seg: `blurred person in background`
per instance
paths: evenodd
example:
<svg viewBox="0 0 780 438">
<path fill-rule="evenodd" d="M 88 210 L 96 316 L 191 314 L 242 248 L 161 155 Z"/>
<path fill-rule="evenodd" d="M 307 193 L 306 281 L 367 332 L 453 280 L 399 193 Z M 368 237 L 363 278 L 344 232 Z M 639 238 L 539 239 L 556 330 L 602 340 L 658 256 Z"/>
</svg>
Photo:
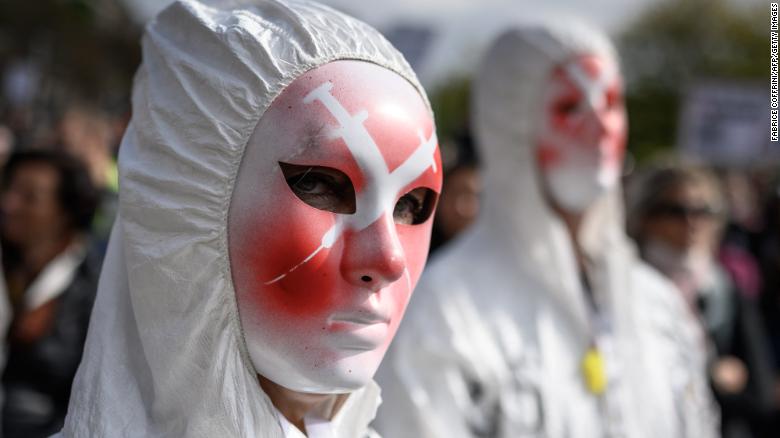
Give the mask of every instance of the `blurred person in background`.
<svg viewBox="0 0 780 438">
<path fill-rule="evenodd" d="M 14 149 L 15 145 L 15 137 L 13 131 L 8 127 L 0 123 L 0 168 L 4 166 L 10 155 Z"/>
<path fill-rule="evenodd" d="M 482 190 L 478 166 L 478 161 L 470 134 L 464 132 L 453 140 L 453 146 L 452 157 L 448 160 L 444 158 L 444 177 L 442 191 L 438 201 L 433 227 L 430 252 L 432 254 L 470 226 L 476 218 L 480 207 L 480 198 Z"/>
<path fill-rule="evenodd" d="M 94 185 L 99 188 L 116 191 L 117 183 L 117 173 L 112 152 L 114 133 L 111 121 L 107 115 L 95 108 L 84 104 L 70 104 L 64 112 L 58 124 L 59 133 L 58 134 L 61 145 L 67 152 L 83 160 L 86 165 Z"/>
<path fill-rule="evenodd" d="M 75 158 L 60 152 L 45 150 L 31 150 L 12 154 L 4 170 L 0 197 L 0 240 L 2 244 L 2 263 L 8 297 L 13 310 L 13 319 L 7 339 L 8 358 L 2 382 L 5 395 L 3 410 L 3 434 L 5 438 L 22 437 L 29 438 L 46 437 L 59 430 L 64 420 L 72 381 L 81 358 L 100 267 L 100 260 L 91 253 L 88 232 L 97 200 L 97 193 L 84 166 Z"/>
<path fill-rule="evenodd" d="M 728 216 L 725 199 L 716 176 L 707 170 L 693 167 L 677 166 L 652 170 L 643 181 L 629 219 L 630 228 L 639 245 L 642 257 L 674 282 L 685 301 L 690 312 L 700 322 L 709 342 L 709 373 L 711 384 L 722 411 L 722 430 L 724 437 L 769 437 L 778 432 L 766 430 L 768 417 L 775 408 L 773 389 L 774 383 L 765 329 L 756 305 L 757 295 L 755 280 L 737 281 L 741 278 L 756 278 L 759 274 L 739 274 L 754 270 L 740 261 L 750 254 L 737 254 L 738 248 L 721 245 L 721 239 Z"/>
<path fill-rule="evenodd" d="M 476 224 L 433 258 L 409 307 L 408 314 L 377 377 L 384 390 L 377 425 L 385 437 L 591 437 L 598 436 L 702 438 L 716 436 L 717 418 L 705 376 L 704 351 L 693 321 L 671 283 L 640 261 L 624 232 L 620 178 L 627 129 L 621 79 L 614 49 L 603 34 L 578 22 L 562 20 L 555 23 L 513 28 L 499 37 L 485 57 L 475 81 L 475 134 L 484 168 L 484 203 Z"/>
<path fill-rule="evenodd" d="M 0 117 L 2 121 L 13 133 L 16 145 L 26 147 L 33 143 L 41 128 L 40 124 L 36 122 L 34 102 L 35 104 L 36 94 L 42 88 L 41 79 L 41 72 L 39 66 L 33 61 L 25 60 L 21 53 L 17 53 L 6 60 L 0 71 L 0 96 Z"/>
<path fill-rule="evenodd" d="M 9 327 L 13 316 L 9 296 L 3 271 L 0 269 L 0 339 L 4 340 L 0 350 L 0 374 L 1 376 L 5 366 L 7 355 L 7 349 L 5 343 Z M 4 403 L 4 396 L 2 387 L 0 384 L 0 408 L 1 410 Z M 2 437 L 2 416 L 0 413 L 0 437 Z M 2 252 L 0 249 L 0 265 L 2 262 Z M 3 167 L 5 164 L 5 160 L 3 160 Z"/>
<path fill-rule="evenodd" d="M 748 300 L 757 301 L 763 288 L 763 280 L 758 259 L 761 243 L 761 233 L 765 226 L 762 203 L 766 190 L 759 183 L 762 173 L 755 171 L 751 172 L 743 169 L 727 169 L 719 173 L 725 208 L 728 214 L 724 216 L 718 253 L 718 259 L 734 283 L 736 290 Z"/>
<path fill-rule="evenodd" d="M 108 115 L 93 106 L 81 103 L 75 103 L 67 106 L 58 124 L 57 136 L 59 144 L 53 146 L 61 148 L 84 162 L 88 170 L 94 186 L 99 190 L 100 200 L 91 227 L 91 231 L 97 244 L 105 248 L 116 213 L 117 206 L 118 174 L 113 148 L 116 134 L 111 120 Z"/>
<path fill-rule="evenodd" d="M 762 314 L 766 325 L 772 356 L 772 362 L 775 380 L 774 396 L 776 407 L 780 407 L 780 179 L 769 185 L 773 190 L 769 191 L 766 201 L 765 212 L 765 229 L 761 235 L 761 243 L 759 249 L 759 258 L 763 275 L 764 285 L 762 293 L 760 297 Z M 775 430 L 780 430 L 780 413 L 776 412 L 774 419 Z"/>
</svg>

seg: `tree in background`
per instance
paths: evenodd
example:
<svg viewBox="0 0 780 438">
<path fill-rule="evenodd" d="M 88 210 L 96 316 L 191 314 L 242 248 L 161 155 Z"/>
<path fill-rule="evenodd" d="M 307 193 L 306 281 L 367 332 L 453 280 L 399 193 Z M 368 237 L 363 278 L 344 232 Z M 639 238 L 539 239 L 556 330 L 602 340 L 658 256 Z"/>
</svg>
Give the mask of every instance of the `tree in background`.
<svg viewBox="0 0 780 438">
<path fill-rule="evenodd" d="M 437 135 L 440 141 L 443 164 L 447 168 L 449 162 L 458 159 L 458 147 L 456 143 L 469 134 L 470 129 L 469 106 L 471 78 L 466 77 L 454 77 L 430 93 L 430 100 L 436 119 Z"/>
<path fill-rule="evenodd" d="M 736 5 L 736 1 L 716 0 L 663 0 L 642 13 L 619 34 L 617 39 L 627 80 L 627 106 L 630 116 L 629 149 L 640 163 L 669 149 L 674 145 L 680 108 L 686 89 L 699 81 L 709 79 L 767 81 L 769 69 L 769 5 L 748 8 Z"/>
<path fill-rule="evenodd" d="M 0 74 L 3 78 L 3 95 L 0 99 L 1 122 L 9 124 L 19 136 L 17 147 L 46 142 L 41 136 L 46 136 L 65 107 L 76 101 L 85 101 L 112 112 L 126 112 L 129 108 L 129 93 L 133 74 L 140 60 L 140 27 L 131 20 L 123 3 L 118 0 L 3 0 L 0 4 Z"/>
<path fill-rule="evenodd" d="M 675 142 L 679 112 L 683 97 L 689 86 L 706 79 L 722 79 L 767 82 L 769 67 L 769 14 L 768 5 L 748 7 L 736 5 L 737 0 L 662 0 L 639 14 L 617 34 L 617 41 L 627 79 L 626 102 L 630 117 L 629 150 L 640 163 L 671 150 Z M 468 78 L 456 77 L 432 91 L 431 101 L 435 111 L 439 136 L 442 141 L 456 137 L 468 126 L 468 99 L 470 82 Z"/>
</svg>

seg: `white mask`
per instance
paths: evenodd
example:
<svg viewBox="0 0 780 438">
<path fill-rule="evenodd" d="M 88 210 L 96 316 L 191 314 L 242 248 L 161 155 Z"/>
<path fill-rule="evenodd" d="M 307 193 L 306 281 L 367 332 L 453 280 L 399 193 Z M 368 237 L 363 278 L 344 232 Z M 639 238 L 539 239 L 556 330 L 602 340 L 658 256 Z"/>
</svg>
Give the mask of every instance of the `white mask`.
<svg viewBox="0 0 780 438">
<path fill-rule="evenodd" d="M 563 209 L 572 212 L 583 212 L 600 196 L 615 186 L 619 181 L 622 159 L 624 151 L 627 126 L 620 81 L 616 66 L 611 59 L 590 55 L 576 58 L 554 69 L 543 95 L 543 117 L 537 140 L 537 157 L 542 177 L 554 201 Z"/>
<path fill-rule="evenodd" d="M 257 372 L 277 384 L 296 391 L 314 393 L 339 393 L 355 390 L 370 381 L 394 335 L 426 260 L 431 228 L 431 212 L 441 185 L 440 161 L 432 116 L 417 90 L 402 77 L 380 66 L 360 61 L 336 61 L 311 70 L 290 84 L 263 115 L 247 146 L 247 151 L 239 173 L 229 217 L 230 256 L 241 322 L 250 357 Z"/>
</svg>

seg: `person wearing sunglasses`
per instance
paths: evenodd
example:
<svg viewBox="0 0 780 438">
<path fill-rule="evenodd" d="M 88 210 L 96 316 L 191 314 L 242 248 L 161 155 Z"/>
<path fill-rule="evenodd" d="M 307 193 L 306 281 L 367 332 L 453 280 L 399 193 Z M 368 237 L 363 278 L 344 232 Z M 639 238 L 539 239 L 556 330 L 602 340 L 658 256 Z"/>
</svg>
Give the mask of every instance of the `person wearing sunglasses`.
<svg viewBox="0 0 780 438">
<path fill-rule="evenodd" d="M 710 382 L 722 412 L 722 430 L 724 437 L 752 437 L 775 436 L 764 429 L 768 414 L 772 409 L 772 375 L 764 327 L 757 309 L 746 293 L 742 293 L 719 256 L 722 232 L 728 218 L 725 200 L 716 176 L 704 169 L 687 166 L 673 166 L 652 170 L 641 180 L 634 208 L 630 211 L 629 224 L 644 259 L 666 276 L 676 285 L 690 312 L 699 323 L 706 336 L 708 347 L 708 365 Z"/>
<path fill-rule="evenodd" d="M 717 421 L 706 380 L 703 349 L 695 342 L 696 327 L 671 284 L 637 257 L 623 225 L 621 177 L 628 123 L 622 94 L 623 80 L 615 50 L 605 34 L 577 20 L 557 20 L 517 25 L 505 30 L 489 47 L 473 80 L 472 117 L 484 184 L 481 209 L 474 225 L 438 252 L 421 281 L 406 318 L 378 374 L 384 401 L 377 418 L 377 430 L 387 437 L 459 438 L 486 437 L 508 438 L 541 437 L 557 438 L 626 437 L 706 438 L 714 435 Z"/>
</svg>

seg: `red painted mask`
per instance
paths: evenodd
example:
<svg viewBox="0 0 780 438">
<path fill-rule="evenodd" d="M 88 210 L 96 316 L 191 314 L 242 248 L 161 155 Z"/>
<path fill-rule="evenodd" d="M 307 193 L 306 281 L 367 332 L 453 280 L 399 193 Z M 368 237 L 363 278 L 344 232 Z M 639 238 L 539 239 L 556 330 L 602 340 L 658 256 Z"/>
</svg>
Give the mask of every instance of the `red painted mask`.
<svg viewBox="0 0 780 438">
<path fill-rule="evenodd" d="M 543 94 L 543 119 L 537 138 L 537 156 L 542 175 L 554 201 L 566 210 L 580 212 L 584 210 L 600 195 L 618 184 L 625 147 L 627 128 L 625 108 L 623 103 L 621 79 L 616 65 L 610 58 L 591 55 L 578 57 L 555 68 Z"/>
<path fill-rule="evenodd" d="M 431 230 L 431 215 L 441 184 L 440 160 L 432 117 L 418 90 L 398 74 L 377 65 L 360 61 L 335 61 L 301 75 L 278 96 L 260 120 L 247 145 L 235 187 L 229 218 L 229 249 L 240 317 L 250 357 L 258 373 L 278 384 L 297 391 L 319 393 L 345 392 L 361 387 L 371 379 L 393 337 L 426 260 Z"/>
</svg>

